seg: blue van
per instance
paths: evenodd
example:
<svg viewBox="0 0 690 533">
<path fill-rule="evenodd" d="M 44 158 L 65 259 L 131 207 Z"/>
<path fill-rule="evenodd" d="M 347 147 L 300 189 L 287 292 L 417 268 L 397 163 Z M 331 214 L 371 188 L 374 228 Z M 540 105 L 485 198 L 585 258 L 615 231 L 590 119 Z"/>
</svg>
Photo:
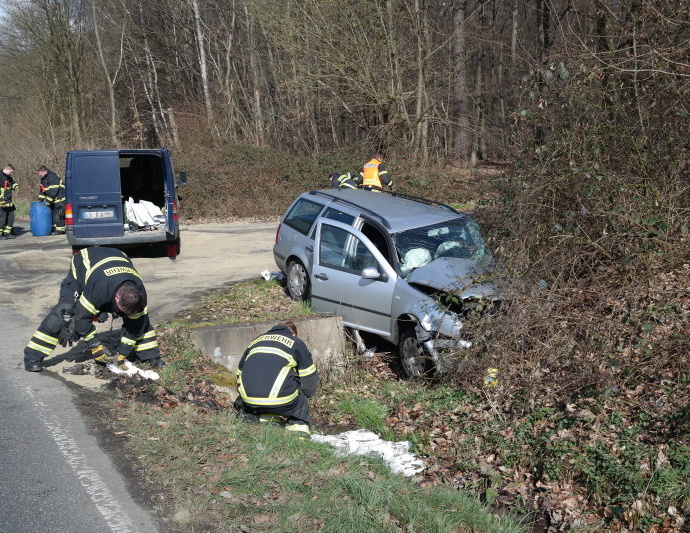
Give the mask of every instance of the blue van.
<svg viewBox="0 0 690 533">
<path fill-rule="evenodd" d="M 158 149 L 137 149 L 74 151 L 67 151 L 65 177 L 66 200 L 65 211 L 67 239 L 75 252 L 83 247 L 98 245 L 109 246 L 128 251 L 146 249 L 160 255 L 175 259 L 180 252 L 177 187 L 186 184 L 186 173 L 182 172 L 175 176 L 169 152 L 166 148 Z"/>
</svg>

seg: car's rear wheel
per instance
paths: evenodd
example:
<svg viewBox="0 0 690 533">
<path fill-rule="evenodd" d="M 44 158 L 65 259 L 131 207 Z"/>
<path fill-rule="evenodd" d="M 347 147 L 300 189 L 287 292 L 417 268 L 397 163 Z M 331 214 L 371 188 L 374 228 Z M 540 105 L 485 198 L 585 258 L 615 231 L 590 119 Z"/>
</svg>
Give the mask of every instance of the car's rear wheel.
<svg viewBox="0 0 690 533">
<path fill-rule="evenodd" d="M 303 264 L 299 260 L 295 260 L 289 263 L 287 271 L 287 289 L 291 298 L 298 301 L 303 301 L 308 299 L 310 286 L 309 283 L 309 276 Z"/>
<path fill-rule="evenodd" d="M 418 340 L 414 328 L 408 327 L 401 331 L 398 345 L 401 364 L 403 371 L 408 378 L 415 379 L 428 378 L 432 376 L 434 368 L 433 362 L 422 343 Z"/>
</svg>

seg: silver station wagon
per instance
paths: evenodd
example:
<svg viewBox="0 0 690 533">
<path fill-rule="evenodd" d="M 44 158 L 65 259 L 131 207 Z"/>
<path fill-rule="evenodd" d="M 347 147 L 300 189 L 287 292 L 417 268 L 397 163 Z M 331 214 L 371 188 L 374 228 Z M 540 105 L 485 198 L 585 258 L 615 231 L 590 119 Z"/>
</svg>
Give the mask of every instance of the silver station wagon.
<svg viewBox="0 0 690 533">
<path fill-rule="evenodd" d="M 341 316 L 345 325 L 353 329 L 357 339 L 360 330 L 375 334 L 398 346 L 403 370 L 408 377 L 420 377 L 449 370 L 447 354 L 471 346 L 470 341 L 462 338 L 463 317 L 479 309 L 494 309 L 498 304 L 497 286 L 490 281 L 492 257 L 480 234 L 478 224 L 469 217 L 444 204 L 395 193 L 360 190 L 322 190 L 302 193 L 291 205 L 281 220 L 273 250 L 275 263 L 286 276 L 288 293 L 294 300 L 310 300 L 313 311 Z"/>
</svg>

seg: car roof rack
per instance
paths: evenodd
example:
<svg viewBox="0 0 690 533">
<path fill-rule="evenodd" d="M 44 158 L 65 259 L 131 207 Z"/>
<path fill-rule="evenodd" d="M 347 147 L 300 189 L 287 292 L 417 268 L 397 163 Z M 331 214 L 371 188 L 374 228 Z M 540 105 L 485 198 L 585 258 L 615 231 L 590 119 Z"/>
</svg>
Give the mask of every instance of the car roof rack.
<svg viewBox="0 0 690 533">
<path fill-rule="evenodd" d="M 414 196 L 403 193 L 390 191 L 389 190 L 381 189 L 376 188 L 377 191 L 397 197 L 414 201 L 435 207 L 442 207 L 459 214 L 462 214 L 454 208 L 444 203 L 428 199 L 421 197 Z M 365 187 L 364 190 L 368 190 Z"/>
<path fill-rule="evenodd" d="M 311 190 L 308 194 L 324 196 L 334 201 L 354 207 L 380 220 L 387 229 L 391 229 L 390 225 L 386 219 L 378 213 L 349 200 L 341 198 L 323 190 Z M 397 197 L 425 204 L 431 206 L 444 208 L 461 215 L 463 214 L 450 206 L 441 202 L 431 200 L 402 193 L 389 191 L 381 189 L 376 189 L 377 191 Z"/>
</svg>

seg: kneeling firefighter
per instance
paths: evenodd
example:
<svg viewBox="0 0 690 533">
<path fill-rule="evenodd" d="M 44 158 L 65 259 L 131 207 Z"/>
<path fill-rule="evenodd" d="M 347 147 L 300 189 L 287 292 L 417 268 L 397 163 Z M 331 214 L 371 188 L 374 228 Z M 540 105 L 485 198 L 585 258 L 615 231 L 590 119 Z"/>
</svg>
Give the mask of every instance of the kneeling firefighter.
<svg viewBox="0 0 690 533">
<path fill-rule="evenodd" d="M 238 390 L 240 394 L 235 403 L 235 408 L 239 410 L 239 417 L 247 422 L 278 422 L 280 417 L 286 417 L 285 429 L 294 432 L 302 438 L 310 438 L 311 421 L 308 400 L 315 394 L 318 387 L 318 373 L 311 354 L 303 341 L 297 337 L 297 328 L 291 320 L 283 320 L 263 335 L 253 340 L 245 351 L 238 365 L 237 376 Z"/>
<path fill-rule="evenodd" d="M 114 363 L 122 367 L 126 359 L 137 359 L 156 368 L 164 364 L 161 358 L 156 333 L 151 325 L 148 314 L 146 290 L 139 274 L 130 260 L 121 250 L 105 247 L 88 247 L 72 256 L 70 270 L 61 285 L 59 301 L 44 319 L 24 350 L 25 371 L 38 372 L 43 369 L 43 360 L 52 353 L 59 342 L 63 346 L 71 345 L 81 337 L 86 341 L 96 362 L 101 364 Z M 122 317 L 124 332 L 117 347 L 116 355 L 111 355 L 96 338 L 96 329 L 93 323 L 94 317 L 103 322 L 108 313 Z"/>
</svg>

